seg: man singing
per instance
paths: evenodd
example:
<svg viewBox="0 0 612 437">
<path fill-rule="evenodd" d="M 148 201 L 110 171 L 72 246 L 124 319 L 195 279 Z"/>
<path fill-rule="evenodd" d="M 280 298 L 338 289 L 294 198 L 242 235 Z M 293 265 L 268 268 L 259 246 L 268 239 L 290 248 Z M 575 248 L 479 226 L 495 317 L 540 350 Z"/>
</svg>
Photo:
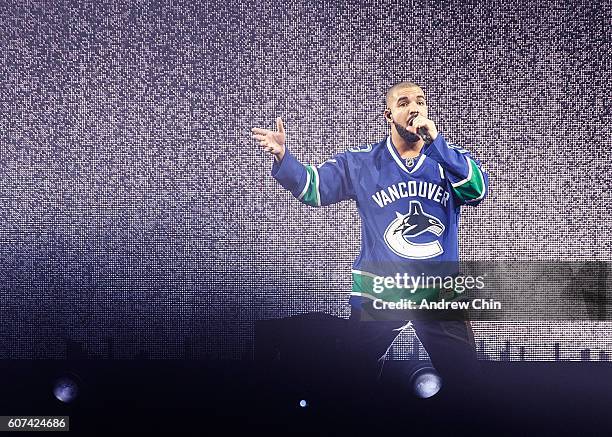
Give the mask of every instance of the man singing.
<svg viewBox="0 0 612 437">
<path fill-rule="evenodd" d="M 307 205 L 319 207 L 350 199 L 356 201 L 362 224 L 361 252 L 353 264 L 350 321 L 355 330 L 353 351 L 365 367 L 374 370 L 387 349 L 405 324 L 405 320 L 389 320 L 380 309 L 390 307 L 386 304 L 409 300 L 419 302 L 423 299 L 434 301 L 457 296 L 453 290 L 428 287 L 424 282 L 409 290 L 390 278 L 425 276 L 425 272 L 442 272 L 458 262 L 458 225 L 461 205 L 476 206 L 486 197 L 489 177 L 466 149 L 448 143 L 429 117 L 425 95 L 420 86 L 411 82 L 401 82 L 390 88 L 386 95 L 385 118 L 391 129 L 391 134 L 378 143 L 354 148 L 338 154 L 319 166 L 303 165 L 285 148 L 286 136 L 282 119 L 276 119 L 277 131 L 253 128 L 253 138 L 275 158 L 271 174 L 282 186 Z M 427 317 L 410 323 L 445 382 L 461 386 L 479 375 L 472 327 L 467 320 L 443 320 Z"/>
</svg>

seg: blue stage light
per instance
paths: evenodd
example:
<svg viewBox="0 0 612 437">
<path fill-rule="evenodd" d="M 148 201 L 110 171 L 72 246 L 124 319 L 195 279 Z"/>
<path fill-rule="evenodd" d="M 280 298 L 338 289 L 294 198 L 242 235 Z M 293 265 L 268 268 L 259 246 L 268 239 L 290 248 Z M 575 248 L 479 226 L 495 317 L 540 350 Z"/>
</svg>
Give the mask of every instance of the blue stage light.
<svg viewBox="0 0 612 437">
<path fill-rule="evenodd" d="M 440 390 L 442 386 L 442 379 L 433 367 L 429 366 L 421 366 L 414 370 L 410 376 L 409 381 L 414 395 L 420 398 L 429 398 L 437 394 Z"/>
<path fill-rule="evenodd" d="M 79 387 L 77 382 L 75 378 L 68 376 L 64 376 L 59 378 L 54 382 L 53 391 L 54 396 L 60 401 L 65 403 L 69 403 L 75 400 L 78 395 L 79 391 Z"/>
</svg>

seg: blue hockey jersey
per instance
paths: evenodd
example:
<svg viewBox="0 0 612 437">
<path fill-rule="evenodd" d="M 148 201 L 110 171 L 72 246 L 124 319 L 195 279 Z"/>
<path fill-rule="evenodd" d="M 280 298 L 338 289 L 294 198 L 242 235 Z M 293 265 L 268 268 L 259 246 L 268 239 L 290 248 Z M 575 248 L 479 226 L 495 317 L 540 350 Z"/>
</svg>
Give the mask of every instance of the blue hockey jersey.
<svg viewBox="0 0 612 437">
<path fill-rule="evenodd" d="M 430 145 L 424 147 L 420 156 L 412 168 L 408 168 L 392 143 L 390 136 L 376 144 L 353 148 L 338 154 L 319 166 L 303 165 L 287 150 L 282 160 L 273 164 L 272 176 L 303 203 L 315 207 L 323 206 L 350 199 L 356 201 L 361 220 L 361 250 L 353 265 L 352 273 L 353 281 L 351 304 L 357 304 L 362 298 L 396 300 L 408 297 L 414 300 L 441 298 L 439 287 L 428 287 L 424 285 L 417 290 L 404 287 L 389 279 L 385 287 L 379 286 L 388 278 L 393 277 L 399 281 L 402 277 L 454 271 L 458 262 L 458 228 L 461 205 L 478 205 L 485 198 L 488 188 L 488 175 L 466 149 L 447 143 L 441 132 Z"/>
</svg>

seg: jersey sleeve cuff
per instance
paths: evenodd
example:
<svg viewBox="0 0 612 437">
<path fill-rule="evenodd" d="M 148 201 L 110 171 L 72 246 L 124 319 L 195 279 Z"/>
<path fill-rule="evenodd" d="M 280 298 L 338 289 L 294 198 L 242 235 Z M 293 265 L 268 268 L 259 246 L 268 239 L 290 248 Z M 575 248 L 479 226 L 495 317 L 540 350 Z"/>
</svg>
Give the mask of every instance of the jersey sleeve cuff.
<svg viewBox="0 0 612 437">
<path fill-rule="evenodd" d="M 448 148 L 447 143 L 445 139 L 442 134 L 443 133 L 438 133 L 436 138 L 428 147 L 425 151 L 424 154 L 439 163 L 444 163 L 444 159 L 443 155 L 440 151 L 441 148 Z"/>
<path fill-rule="evenodd" d="M 291 192 L 295 196 L 300 195 L 301 188 L 305 184 L 306 170 L 302 164 L 286 149 L 282 160 L 279 162 L 275 160 L 273 164 L 271 174 L 283 187 Z"/>
</svg>

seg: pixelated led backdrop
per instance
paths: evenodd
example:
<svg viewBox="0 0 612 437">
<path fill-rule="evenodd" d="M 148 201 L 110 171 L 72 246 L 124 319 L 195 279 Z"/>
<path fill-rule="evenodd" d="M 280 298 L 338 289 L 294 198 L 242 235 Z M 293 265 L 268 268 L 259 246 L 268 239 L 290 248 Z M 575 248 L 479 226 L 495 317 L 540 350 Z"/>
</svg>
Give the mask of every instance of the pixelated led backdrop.
<svg viewBox="0 0 612 437">
<path fill-rule="evenodd" d="M 188 344 L 193 357 L 230 358 L 251 357 L 254 321 L 319 310 L 346 318 L 351 264 L 359 249 L 360 228 L 355 205 L 347 202 L 321 209 L 304 207 L 270 177 L 271 161 L 250 137 L 251 126 L 272 127 L 276 115 L 285 118 L 290 150 L 303 162 L 318 163 L 349 147 L 380 141 L 388 129 L 382 116 L 385 89 L 400 79 L 420 82 L 428 95 L 430 114 L 447 138 L 472 150 L 491 174 L 490 196 L 477 210 L 464 209 L 460 239 L 461 254 L 467 260 L 610 260 L 611 236 L 611 37 L 612 5 L 605 1 L 417 2 L 191 1 L 5 1 L 0 6 L 0 293 L 0 358 L 63 358 L 69 345 L 79 343 L 89 356 L 107 357 L 110 343 L 115 357 L 181 358 Z M 521 345 L 528 360 L 579 359 L 581 349 L 612 352 L 609 323 L 492 323 L 474 323 L 480 351 L 492 359 L 518 359 Z M 401 358 L 412 349 L 412 336 L 407 332 L 396 344 L 393 356 Z"/>
</svg>

